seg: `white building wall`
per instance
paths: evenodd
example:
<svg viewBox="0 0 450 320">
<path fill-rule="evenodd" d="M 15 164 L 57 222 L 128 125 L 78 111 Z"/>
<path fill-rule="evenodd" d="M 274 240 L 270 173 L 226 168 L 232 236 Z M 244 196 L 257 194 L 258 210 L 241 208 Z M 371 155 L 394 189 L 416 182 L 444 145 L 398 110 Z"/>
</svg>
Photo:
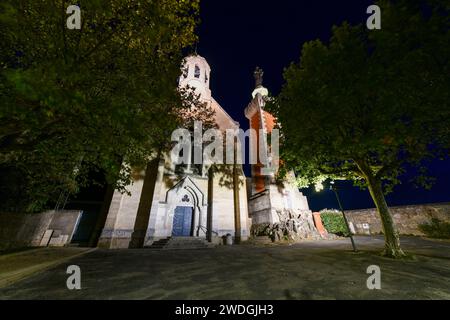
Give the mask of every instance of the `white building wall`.
<svg viewBox="0 0 450 320">
<path fill-rule="evenodd" d="M 130 193 L 130 195 L 115 190 L 104 228 L 100 237 L 98 245 L 100 247 L 113 248 L 128 248 L 134 228 L 143 185 L 143 177 L 134 181 L 127 189 Z"/>
</svg>

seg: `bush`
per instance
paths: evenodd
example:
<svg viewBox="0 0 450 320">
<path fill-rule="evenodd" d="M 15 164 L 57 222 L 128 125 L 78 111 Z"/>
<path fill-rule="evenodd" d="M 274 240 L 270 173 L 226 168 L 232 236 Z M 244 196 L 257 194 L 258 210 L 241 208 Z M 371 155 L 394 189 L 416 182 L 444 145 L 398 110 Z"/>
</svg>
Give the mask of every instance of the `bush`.
<svg viewBox="0 0 450 320">
<path fill-rule="evenodd" d="M 442 221 L 436 218 L 432 218 L 430 223 L 428 223 L 422 224 L 418 226 L 419 230 L 421 231 L 427 236 L 431 238 L 450 239 L 450 223 Z"/>
<path fill-rule="evenodd" d="M 329 234 L 330 233 L 335 234 L 339 236 L 343 236 L 347 237 L 351 235 L 350 234 L 345 223 L 345 221 L 341 212 L 335 211 L 322 211 L 321 214 L 321 219 L 325 228 Z"/>
</svg>

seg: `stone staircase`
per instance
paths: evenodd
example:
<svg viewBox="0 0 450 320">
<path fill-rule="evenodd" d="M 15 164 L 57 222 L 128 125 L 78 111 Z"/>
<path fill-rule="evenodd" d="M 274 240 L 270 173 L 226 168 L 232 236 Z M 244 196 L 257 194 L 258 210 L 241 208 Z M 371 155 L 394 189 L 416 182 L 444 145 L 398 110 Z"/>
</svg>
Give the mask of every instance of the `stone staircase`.
<svg viewBox="0 0 450 320">
<path fill-rule="evenodd" d="M 179 250 L 200 249 L 204 249 L 213 248 L 216 246 L 202 238 L 192 237 L 170 237 L 153 242 L 153 244 L 146 248 L 152 249 L 167 250 Z"/>
</svg>

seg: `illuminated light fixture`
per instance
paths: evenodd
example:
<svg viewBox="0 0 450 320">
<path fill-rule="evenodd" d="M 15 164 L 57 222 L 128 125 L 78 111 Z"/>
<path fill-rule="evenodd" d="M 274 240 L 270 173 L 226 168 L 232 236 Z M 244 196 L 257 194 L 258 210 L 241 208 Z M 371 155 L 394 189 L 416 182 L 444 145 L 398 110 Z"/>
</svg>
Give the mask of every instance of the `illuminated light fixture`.
<svg viewBox="0 0 450 320">
<path fill-rule="evenodd" d="M 318 192 L 322 191 L 324 188 L 323 184 L 321 182 L 317 182 L 315 185 L 315 191 Z"/>
</svg>

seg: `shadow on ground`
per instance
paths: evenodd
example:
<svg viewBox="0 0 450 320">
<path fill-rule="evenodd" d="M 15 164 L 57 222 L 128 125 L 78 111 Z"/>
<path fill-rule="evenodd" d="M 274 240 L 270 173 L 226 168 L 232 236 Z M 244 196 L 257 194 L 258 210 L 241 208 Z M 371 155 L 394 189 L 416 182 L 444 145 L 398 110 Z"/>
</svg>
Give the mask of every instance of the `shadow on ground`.
<svg viewBox="0 0 450 320">
<path fill-rule="evenodd" d="M 0 290 L 0 299 L 296 299 L 450 299 L 450 242 L 429 240 L 412 237 L 402 238 L 403 248 L 417 256 L 415 261 L 395 261 L 378 255 L 383 246 L 383 239 L 379 237 L 356 237 L 356 243 L 363 252 L 353 253 L 348 240 L 321 241 L 309 241 L 291 245 L 252 246 L 246 245 L 197 250 L 155 251 L 146 249 L 120 250 L 96 250 L 27 279 Z M 80 266 L 82 290 L 68 290 L 66 286 L 66 267 L 73 264 Z M 369 276 L 366 272 L 368 265 L 378 265 L 381 269 L 381 290 L 369 290 L 365 284 Z"/>
</svg>

